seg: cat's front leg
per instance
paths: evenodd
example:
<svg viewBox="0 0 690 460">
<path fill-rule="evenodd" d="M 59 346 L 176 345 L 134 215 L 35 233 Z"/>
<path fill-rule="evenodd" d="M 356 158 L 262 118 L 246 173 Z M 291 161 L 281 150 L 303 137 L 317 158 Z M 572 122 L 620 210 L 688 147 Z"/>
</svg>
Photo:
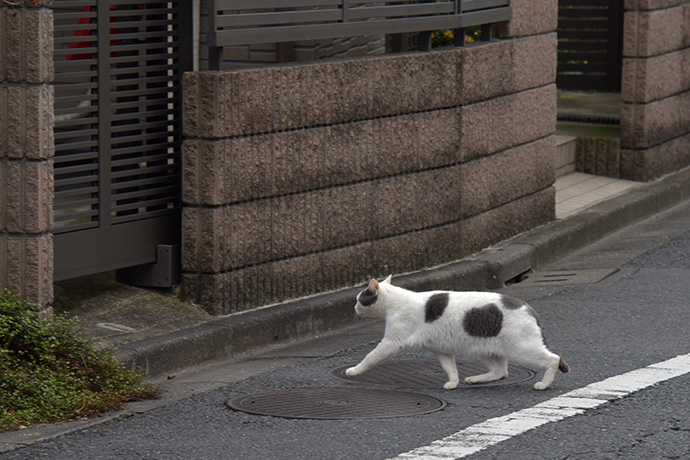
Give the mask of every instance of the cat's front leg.
<svg viewBox="0 0 690 460">
<path fill-rule="evenodd" d="M 345 371 L 346 375 L 353 376 L 361 374 L 399 351 L 401 347 L 390 340 L 384 338 L 377 346 L 374 350 L 373 350 L 356 366 L 349 368 Z"/>
<path fill-rule="evenodd" d="M 443 388 L 449 390 L 454 389 L 458 386 L 459 380 L 455 358 L 453 354 L 448 354 L 444 353 L 436 352 L 436 356 L 447 375 L 449 380 L 444 384 Z"/>
</svg>

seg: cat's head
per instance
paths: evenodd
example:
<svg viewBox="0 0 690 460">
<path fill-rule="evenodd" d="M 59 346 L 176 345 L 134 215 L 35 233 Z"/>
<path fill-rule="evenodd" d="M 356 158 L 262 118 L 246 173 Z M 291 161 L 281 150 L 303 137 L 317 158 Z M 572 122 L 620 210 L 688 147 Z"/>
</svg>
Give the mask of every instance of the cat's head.
<svg viewBox="0 0 690 460">
<path fill-rule="evenodd" d="M 357 302 L 355 306 L 355 311 L 359 316 L 366 317 L 381 317 L 385 316 L 385 302 L 381 300 L 381 294 L 387 285 L 391 285 L 391 274 L 385 280 L 379 283 L 377 280 L 373 279 L 368 284 L 367 288 L 360 292 L 357 297 Z"/>
</svg>

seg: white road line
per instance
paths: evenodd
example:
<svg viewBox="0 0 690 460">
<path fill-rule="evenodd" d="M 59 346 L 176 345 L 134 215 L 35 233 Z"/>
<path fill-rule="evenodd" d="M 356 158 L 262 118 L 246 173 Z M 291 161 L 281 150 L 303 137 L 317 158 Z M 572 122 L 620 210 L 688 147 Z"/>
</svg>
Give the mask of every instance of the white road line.
<svg viewBox="0 0 690 460">
<path fill-rule="evenodd" d="M 476 424 L 444 438 L 402 454 L 388 460 L 423 460 L 456 459 L 468 456 L 515 436 L 548 423 L 557 421 L 580 414 L 643 389 L 690 372 L 690 354 L 686 354 L 642 368 L 606 379 L 569 392 L 528 408 Z"/>
</svg>

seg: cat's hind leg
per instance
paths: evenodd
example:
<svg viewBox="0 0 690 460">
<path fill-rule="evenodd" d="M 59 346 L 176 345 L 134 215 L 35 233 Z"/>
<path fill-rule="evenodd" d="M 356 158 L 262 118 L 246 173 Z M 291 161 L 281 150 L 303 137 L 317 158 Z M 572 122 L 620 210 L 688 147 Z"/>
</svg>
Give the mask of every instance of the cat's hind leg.
<svg viewBox="0 0 690 460">
<path fill-rule="evenodd" d="M 437 352 L 436 355 L 443 369 L 446 373 L 448 377 L 448 381 L 444 384 L 443 388 L 447 390 L 455 389 L 458 386 L 459 380 L 455 358 L 453 354 L 448 354 Z"/>
<path fill-rule="evenodd" d="M 548 388 L 554 380 L 556 372 L 558 371 L 561 360 L 559 356 L 552 353 L 547 350 L 546 352 L 550 356 L 544 356 L 543 361 L 549 360 L 548 364 L 546 364 L 545 369 L 544 375 L 541 381 L 534 384 L 534 390 L 544 390 Z"/>
<path fill-rule="evenodd" d="M 506 378 L 508 375 L 507 367 L 508 363 L 507 358 L 494 355 L 486 356 L 480 357 L 480 359 L 488 368 L 489 372 L 482 374 L 468 377 L 464 380 L 468 384 L 472 384 L 487 383 L 500 380 Z"/>
<path fill-rule="evenodd" d="M 552 383 L 559 368 L 561 362 L 561 358 L 547 349 L 543 344 L 535 350 L 523 353 L 523 354 L 515 360 L 529 367 L 537 369 L 544 369 L 544 374 L 541 381 L 534 384 L 534 389 L 541 391 L 547 389 Z"/>
</svg>

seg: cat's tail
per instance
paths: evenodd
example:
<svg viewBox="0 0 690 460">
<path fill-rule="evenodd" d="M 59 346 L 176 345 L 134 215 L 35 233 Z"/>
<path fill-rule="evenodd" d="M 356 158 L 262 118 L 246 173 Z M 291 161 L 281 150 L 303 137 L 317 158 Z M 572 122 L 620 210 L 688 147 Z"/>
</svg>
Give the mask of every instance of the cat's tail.
<svg viewBox="0 0 690 460">
<path fill-rule="evenodd" d="M 570 366 L 562 359 L 564 358 L 560 358 L 559 365 L 558 367 L 561 372 L 565 373 L 569 373 L 570 371 Z"/>
</svg>

